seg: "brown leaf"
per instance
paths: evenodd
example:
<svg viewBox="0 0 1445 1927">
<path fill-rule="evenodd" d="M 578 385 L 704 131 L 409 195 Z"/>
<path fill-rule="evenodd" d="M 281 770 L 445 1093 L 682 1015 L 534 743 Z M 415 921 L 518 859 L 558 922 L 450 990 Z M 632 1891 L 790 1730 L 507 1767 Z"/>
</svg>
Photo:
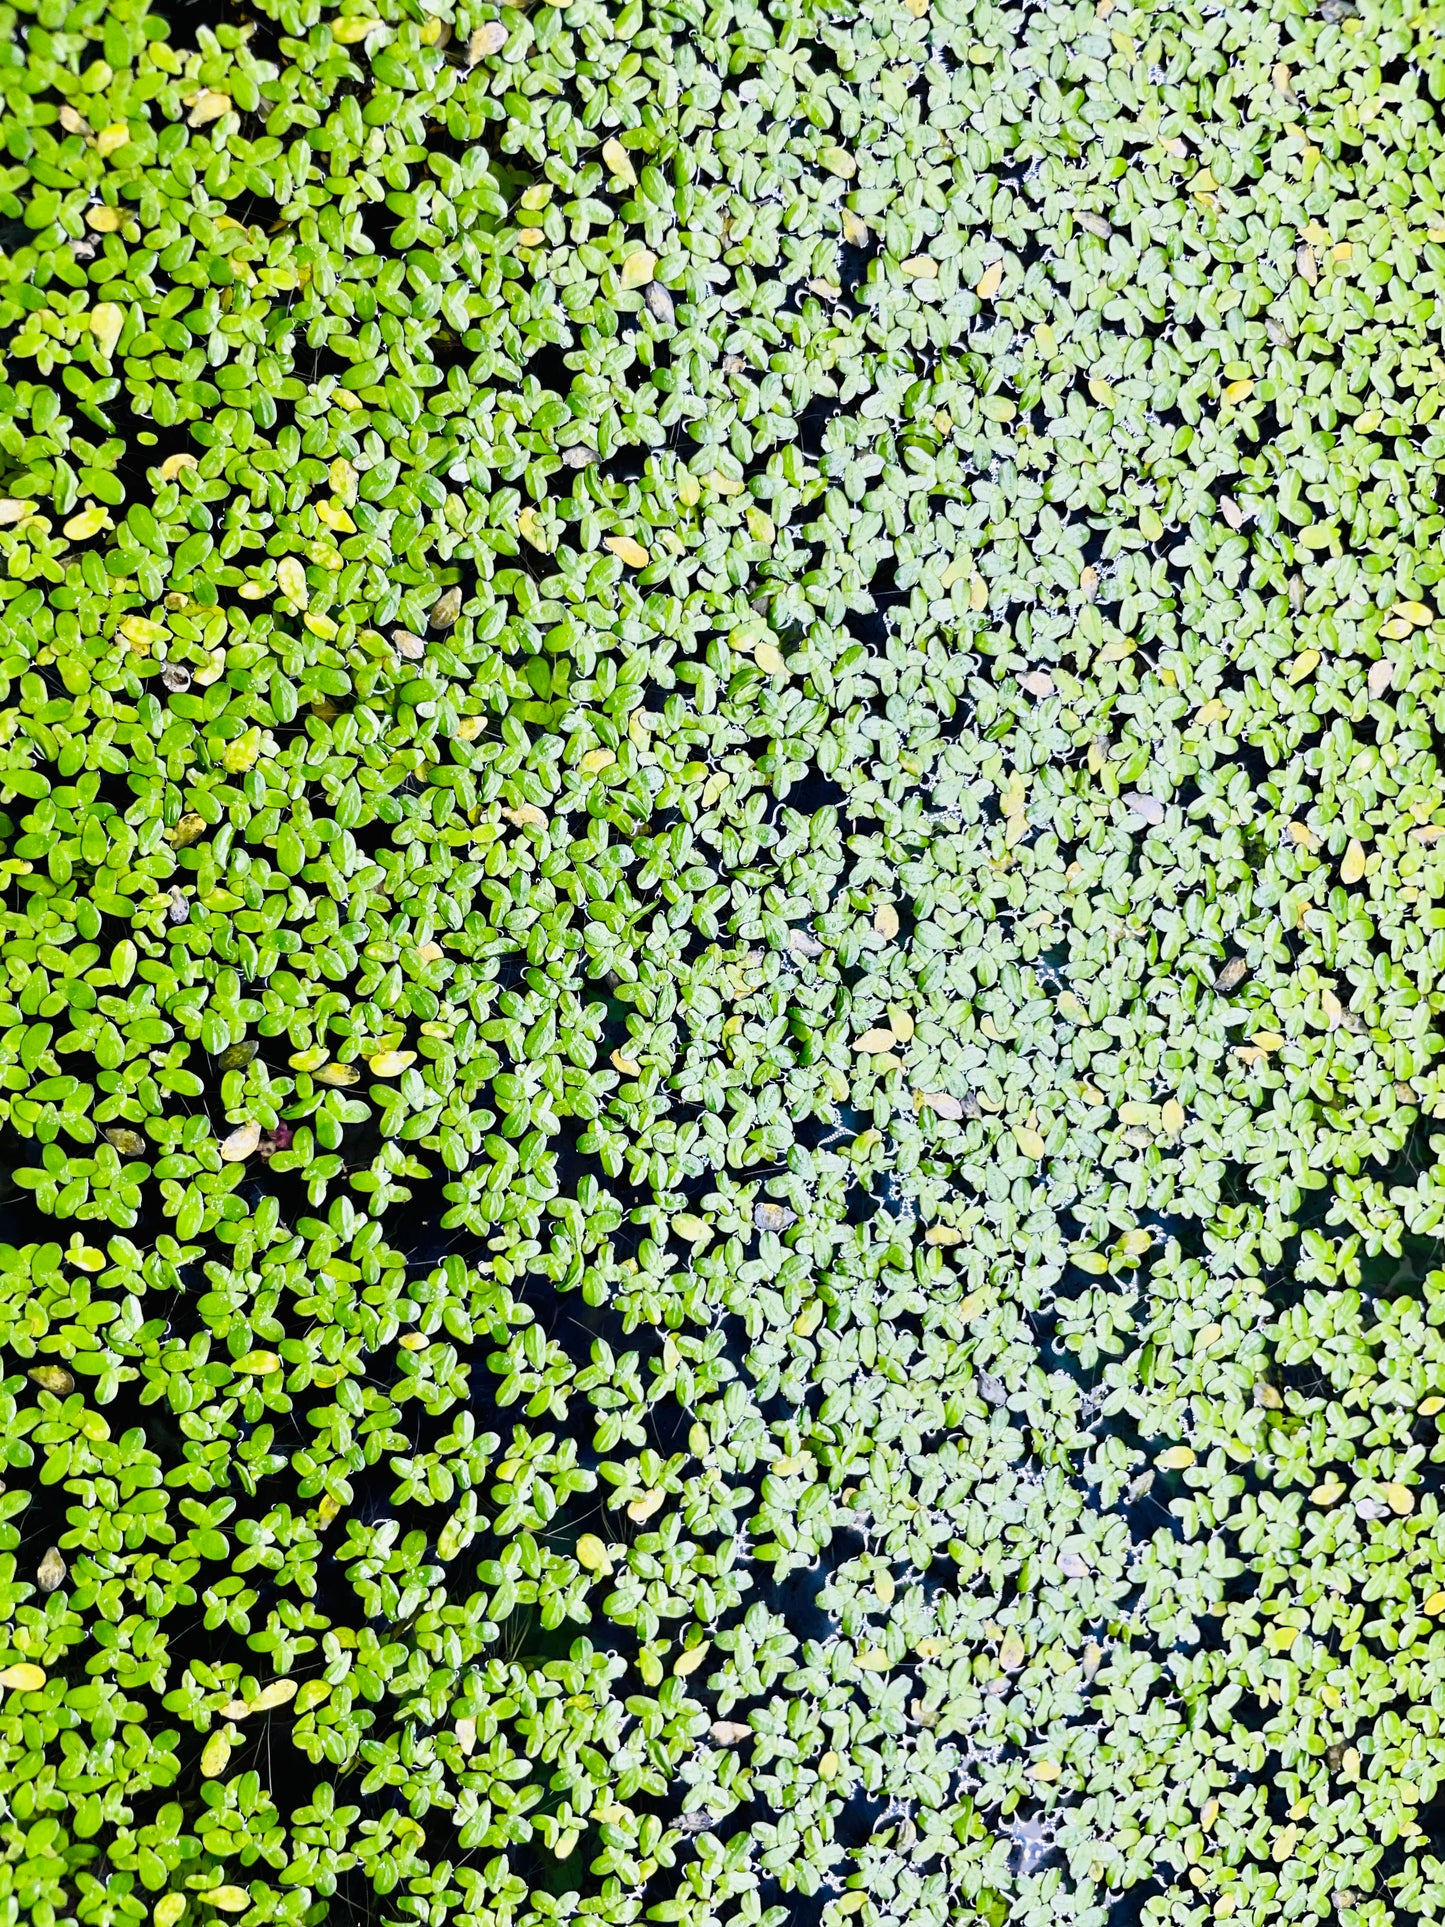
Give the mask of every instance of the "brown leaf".
<svg viewBox="0 0 1445 1927">
<path fill-rule="evenodd" d="M 254 1153 L 260 1141 L 261 1129 L 258 1123 L 252 1121 L 243 1124 L 230 1132 L 220 1143 L 219 1154 L 222 1160 L 229 1162 L 242 1162 Z"/>
<path fill-rule="evenodd" d="M 462 592 L 460 586 L 454 586 L 444 592 L 433 606 L 429 615 L 429 625 L 435 629 L 447 629 L 454 625 L 460 615 L 462 603 Z"/>
<path fill-rule="evenodd" d="M 921 1107 L 925 1107 L 945 1121 L 960 1121 L 964 1115 L 964 1106 L 962 1101 L 948 1093 L 936 1092 L 919 1093 L 918 1101 Z"/>
<path fill-rule="evenodd" d="M 504 48 L 509 37 L 506 29 L 498 20 L 486 23 L 474 30 L 468 41 L 467 54 L 468 65 L 475 65 L 483 59 L 493 56 Z"/>
<path fill-rule="evenodd" d="M 759 1229 L 774 1233 L 780 1233 L 796 1222 L 796 1214 L 789 1208 L 776 1202 L 764 1201 L 755 1205 L 753 1215 L 754 1223 Z"/>
<path fill-rule="evenodd" d="M 57 1547 L 52 1546 L 46 1552 L 37 1570 L 37 1582 L 42 1593 L 48 1594 L 57 1590 L 65 1581 L 68 1570 L 67 1563 Z"/>
<path fill-rule="evenodd" d="M 40 1388 L 57 1396 L 65 1396 L 74 1390 L 75 1381 L 71 1373 L 63 1367 L 52 1365 L 40 1365 L 29 1370 L 28 1377 Z"/>
</svg>

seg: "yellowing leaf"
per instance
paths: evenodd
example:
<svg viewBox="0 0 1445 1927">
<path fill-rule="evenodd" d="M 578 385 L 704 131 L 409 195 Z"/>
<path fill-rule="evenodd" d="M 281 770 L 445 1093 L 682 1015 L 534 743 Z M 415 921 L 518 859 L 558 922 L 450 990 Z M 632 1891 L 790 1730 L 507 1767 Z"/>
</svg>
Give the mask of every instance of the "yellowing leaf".
<svg viewBox="0 0 1445 1927">
<path fill-rule="evenodd" d="M 1329 1477 L 1311 1491 L 1310 1496 L 1312 1502 L 1326 1509 L 1334 1505 L 1344 1494 L 1346 1487 L 1342 1482 L 1333 1477 Z"/>
<path fill-rule="evenodd" d="M 1299 654 L 1289 666 L 1286 672 L 1286 680 L 1292 685 L 1297 684 L 1312 674 L 1318 667 L 1321 660 L 1321 652 L 1316 649 L 1307 649 Z"/>
<path fill-rule="evenodd" d="M 112 518 L 104 508 L 92 504 L 62 524 L 62 532 L 68 540 L 75 541 L 87 540 L 102 530 L 113 526 Z"/>
<path fill-rule="evenodd" d="M 154 646 L 165 639 L 168 633 L 164 626 L 135 615 L 122 617 L 117 630 L 136 654 L 148 654 Z"/>
<path fill-rule="evenodd" d="M 711 1239 L 712 1233 L 711 1228 L 704 1219 L 692 1213 L 678 1213 L 671 1220 L 671 1227 L 675 1235 L 687 1242 L 697 1244 Z"/>
<path fill-rule="evenodd" d="M 1161 1470 L 1178 1470 L 1185 1469 L 1195 1464 L 1196 1456 L 1193 1450 L 1185 1444 L 1166 1449 L 1157 1456 L 1155 1463 Z"/>
<path fill-rule="evenodd" d="M 1045 1139 L 1037 1130 L 1027 1126 L 1015 1125 L 1012 1130 L 1019 1151 L 1026 1157 L 1035 1161 L 1043 1160 L 1047 1149 Z"/>
<path fill-rule="evenodd" d="M 616 180 L 629 187 L 637 185 L 637 176 L 629 156 L 621 141 L 613 137 L 605 142 L 602 149 L 602 158 L 609 171 Z"/>
<path fill-rule="evenodd" d="M 337 533 L 348 534 L 355 533 L 356 527 L 353 519 L 347 509 L 339 503 L 332 501 L 323 501 L 316 505 L 317 518 L 325 526 Z"/>
<path fill-rule="evenodd" d="M 686 1677 L 699 1669 L 706 1661 L 710 1651 L 711 1641 L 705 1641 L 680 1653 L 673 1665 L 672 1671 L 675 1677 Z"/>
<path fill-rule="evenodd" d="M 1367 864 L 1366 853 L 1359 839 L 1350 839 L 1341 865 L 1340 876 L 1343 884 L 1352 885 L 1364 877 Z"/>
<path fill-rule="evenodd" d="M 890 1027 L 872 1027 L 855 1041 L 853 1048 L 857 1054 L 874 1054 L 889 1051 L 898 1040 Z"/>
<path fill-rule="evenodd" d="M 829 1749 L 819 1758 L 818 1771 L 820 1778 L 826 1781 L 830 1781 L 836 1778 L 841 1768 L 841 1757 L 835 1750 Z"/>
<path fill-rule="evenodd" d="M 999 1653 L 999 1662 L 1005 1674 L 1020 1670 L 1027 1654 L 1023 1641 L 1016 1632 L 1010 1631 L 1003 1638 Z"/>
<path fill-rule="evenodd" d="M 972 613 L 980 613 L 988 608 L 988 587 L 983 577 L 976 572 L 970 576 L 969 591 L 969 606 Z"/>
<path fill-rule="evenodd" d="M 112 357 L 124 327 L 126 318 L 124 309 L 115 302 L 100 302 L 90 313 L 89 326 L 102 355 L 108 358 Z"/>
<path fill-rule="evenodd" d="M 914 1034 L 915 1024 L 912 1014 L 903 1006 L 896 1004 L 887 1005 L 889 1027 L 898 1043 L 903 1044 L 910 1042 Z"/>
<path fill-rule="evenodd" d="M 162 1896 L 156 1903 L 152 1911 L 153 1927 L 175 1927 L 184 1914 L 187 1903 L 186 1896 L 182 1893 L 173 1891 Z"/>
<path fill-rule="evenodd" d="M 615 751 L 605 747 L 597 747 L 583 754 L 579 762 L 579 770 L 585 774 L 596 774 L 616 763 L 617 759 Z"/>
<path fill-rule="evenodd" d="M 850 179 L 856 175 L 857 169 L 856 158 L 845 149 L 835 144 L 823 146 L 819 153 L 819 162 L 829 172 L 839 178 Z"/>
<path fill-rule="evenodd" d="M 278 562 L 277 579 L 279 590 L 296 606 L 305 609 L 309 600 L 309 591 L 304 568 L 296 556 L 285 556 Z"/>
<path fill-rule="evenodd" d="M 416 1061 L 416 1052 L 402 1050 L 389 1050 L 368 1058 L 368 1067 L 374 1076 L 386 1078 L 399 1076 Z"/>
<path fill-rule="evenodd" d="M 939 263 L 931 256 L 926 254 L 910 257 L 901 263 L 901 270 L 904 275 L 910 278 L 927 281 L 937 279 L 939 274 Z"/>
<path fill-rule="evenodd" d="M 586 1570 L 598 1573 L 610 1572 L 611 1566 L 603 1541 L 596 1534 L 586 1533 L 579 1538 L 576 1549 L 576 1556 L 579 1563 Z"/>
<path fill-rule="evenodd" d="M 605 539 L 604 545 L 626 565 L 633 568 L 641 568 L 646 566 L 649 560 L 649 551 L 631 537 L 623 536 L 610 536 Z"/>
<path fill-rule="evenodd" d="M 880 1672 L 888 1670 L 890 1663 L 889 1657 L 885 1649 L 879 1648 L 861 1650 L 856 1657 L 855 1664 L 859 1670 Z"/>
<path fill-rule="evenodd" d="M 550 553 L 551 541 L 541 523 L 538 509 L 529 503 L 519 511 L 517 517 L 518 531 L 528 543 L 542 553 Z"/>
<path fill-rule="evenodd" d="M 622 288 L 629 291 L 642 288 L 652 281 L 656 273 L 657 256 L 649 250 L 641 249 L 629 254 L 621 266 L 620 283 Z"/>
<path fill-rule="evenodd" d="M 1428 1596 L 1423 1604 L 1422 1611 L 1429 1616 L 1438 1616 L 1445 1612 L 1445 1591 L 1435 1591 Z"/>
<path fill-rule="evenodd" d="M 1254 389 L 1254 382 L 1250 379 L 1242 379 L 1233 381 L 1226 385 L 1223 391 L 1223 398 L 1227 403 L 1237 404 L 1252 396 Z"/>
<path fill-rule="evenodd" d="M 107 158 L 129 142 L 131 137 L 128 125 L 123 122 L 114 122 L 99 130 L 95 139 L 96 150 L 102 158 Z"/>
<path fill-rule="evenodd" d="M 275 1352 L 262 1349 L 253 1349 L 235 1361 L 234 1370 L 263 1377 L 281 1369 L 281 1361 Z"/>
<path fill-rule="evenodd" d="M 1160 1124 L 1163 1131 L 1170 1136 L 1177 1136 L 1185 1127 L 1186 1117 L 1184 1109 L 1177 1099 L 1172 1098 L 1165 1101 L 1160 1108 Z"/>
<path fill-rule="evenodd" d="M 46 1683 L 47 1675 L 41 1667 L 32 1663 L 21 1662 L 11 1665 L 0 1671 L 0 1687 L 13 1691 L 32 1692 L 42 1689 Z"/>
<path fill-rule="evenodd" d="M 786 663 L 780 649 L 771 642 L 764 641 L 758 643 L 754 649 L 753 656 L 755 664 L 766 673 L 775 675 L 786 672 Z"/>
<path fill-rule="evenodd" d="M 299 1685 L 294 1679 L 282 1678 L 273 1682 L 248 1701 L 249 1711 L 253 1713 L 270 1711 L 281 1705 L 289 1703 L 296 1695 Z"/>
<path fill-rule="evenodd" d="M 231 1744 L 224 1731 L 218 1731 L 210 1735 L 202 1751 L 200 1765 L 202 1776 L 206 1778 L 215 1778 L 224 1773 L 231 1757 Z"/>
<path fill-rule="evenodd" d="M 1002 261 L 995 261 L 986 268 L 975 287 L 975 292 L 980 299 L 991 300 L 998 292 L 1002 284 L 1004 269 Z"/>
<path fill-rule="evenodd" d="M 1399 1482 L 1388 1482 L 1381 1486 L 1381 1492 L 1392 1512 L 1399 1516 L 1407 1516 L 1414 1511 L 1415 1503 L 1415 1495 L 1407 1485 Z"/>
<path fill-rule="evenodd" d="M 198 1898 L 221 1911 L 239 1913 L 248 1909 L 251 1903 L 250 1895 L 247 1889 L 235 1884 L 227 1884 L 201 1892 Z"/>
<path fill-rule="evenodd" d="M 890 941 L 898 935 L 900 925 L 898 911 L 891 902 L 879 905 L 873 914 L 872 925 L 875 933 Z"/>
<path fill-rule="evenodd" d="M 194 98 L 188 118 L 188 123 L 193 129 L 213 122 L 231 111 L 232 101 L 230 96 L 217 90 L 205 89 Z"/>
<path fill-rule="evenodd" d="M 122 224 L 124 217 L 120 209 L 104 204 L 86 210 L 86 224 L 95 233 L 112 233 L 118 231 Z"/>
<path fill-rule="evenodd" d="M 1392 614 L 1417 627 L 1426 626 L 1435 620 L 1434 612 L 1426 605 L 1417 601 L 1403 601 L 1393 606 Z"/>
<path fill-rule="evenodd" d="M 1044 1759 L 1036 1762 L 1031 1769 L 1031 1776 L 1037 1780 L 1047 1783 L 1057 1781 L 1061 1776 L 1062 1769 L 1056 1761 Z"/>
<path fill-rule="evenodd" d="M 315 1081 L 336 1088 L 348 1087 L 360 1081 L 360 1073 L 354 1065 L 340 1062 L 326 1064 L 314 1072 Z"/>
</svg>

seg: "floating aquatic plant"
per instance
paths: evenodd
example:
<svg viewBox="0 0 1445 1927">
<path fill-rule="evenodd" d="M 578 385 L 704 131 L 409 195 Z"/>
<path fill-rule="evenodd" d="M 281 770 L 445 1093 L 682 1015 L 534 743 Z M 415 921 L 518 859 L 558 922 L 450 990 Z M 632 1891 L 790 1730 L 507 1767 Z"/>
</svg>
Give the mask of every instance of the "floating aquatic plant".
<svg viewBox="0 0 1445 1927">
<path fill-rule="evenodd" d="M 1445 74 L 1429 16 L 1375 5 L 729 5 L 265 0 L 253 10 L 38 0 L 0 10 L 0 926 L 0 1452 L 1 1896 L 40 1923 L 401 1923 L 1105 1921 L 1385 1923 L 1439 1915 L 1440 1417 L 1445 1411 L 1442 1001 L 1440 402 Z"/>
</svg>

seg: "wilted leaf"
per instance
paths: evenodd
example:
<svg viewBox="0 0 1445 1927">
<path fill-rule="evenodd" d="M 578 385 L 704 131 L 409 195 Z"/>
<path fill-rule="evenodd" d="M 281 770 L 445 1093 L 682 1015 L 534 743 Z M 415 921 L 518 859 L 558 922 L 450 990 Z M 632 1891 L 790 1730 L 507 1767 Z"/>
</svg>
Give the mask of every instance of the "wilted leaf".
<svg viewBox="0 0 1445 1927">
<path fill-rule="evenodd" d="M 224 1161 L 242 1162 L 254 1153 L 261 1139 L 261 1126 L 254 1122 L 248 1122 L 231 1131 L 219 1144 L 219 1155 Z"/>
</svg>

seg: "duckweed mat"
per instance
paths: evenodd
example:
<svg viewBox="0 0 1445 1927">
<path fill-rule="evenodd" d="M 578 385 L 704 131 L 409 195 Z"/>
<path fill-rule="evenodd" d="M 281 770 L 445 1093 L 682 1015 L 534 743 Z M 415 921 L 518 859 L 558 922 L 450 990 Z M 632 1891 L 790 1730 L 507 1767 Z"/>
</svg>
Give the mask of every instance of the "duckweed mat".
<svg viewBox="0 0 1445 1927">
<path fill-rule="evenodd" d="M 1 1923 L 46 1926 L 689 1924 L 693 1927 L 1439 1921 L 1444 1913 L 1445 1546 L 1440 1531 L 1445 903 L 1442 328 L 1445 323 L 1445 31 L 1439 10 L 1364 0 L 1223 5 L 905 0 L 536 4 L 30 0 L 0 9 L 0 1209 Z"/>
</svg>

